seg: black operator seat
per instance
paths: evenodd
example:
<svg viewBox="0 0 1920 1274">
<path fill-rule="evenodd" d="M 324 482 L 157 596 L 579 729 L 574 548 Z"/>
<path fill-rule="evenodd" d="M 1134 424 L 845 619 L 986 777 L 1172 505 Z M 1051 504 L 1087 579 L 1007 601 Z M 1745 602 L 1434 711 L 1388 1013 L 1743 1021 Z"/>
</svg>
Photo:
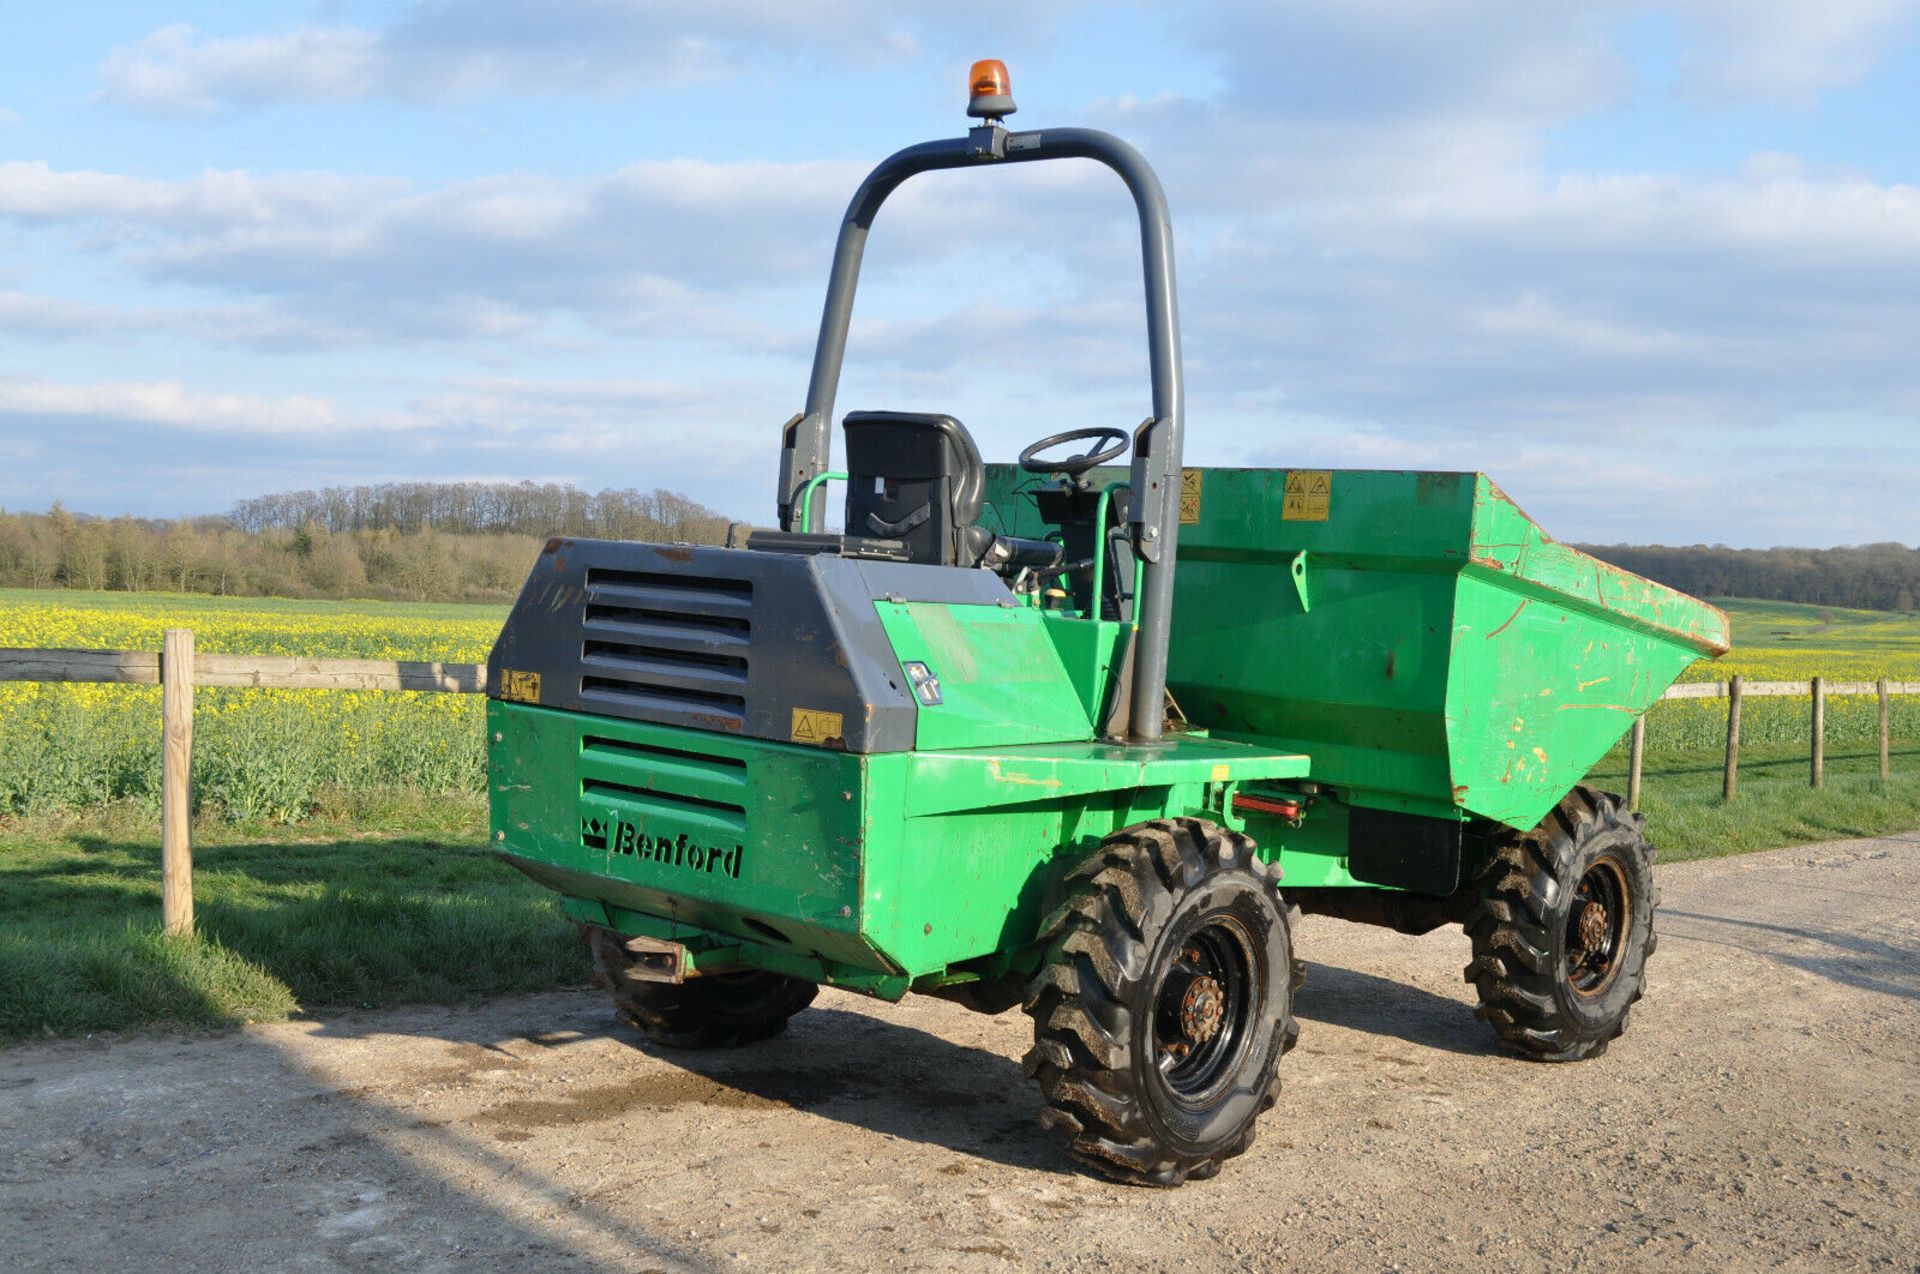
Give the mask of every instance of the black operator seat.
<svg viewBox="0 0 1920 1274">
<path fill-rule="evenodd" d="M 977 524 L 982 511 L 985 475 L 979 452 L 966 427 L 949 415 L 862 410 L 844 417 L 848 479 L 845 520 L 847 537 L 868 536 L 904 542 L 910 561 L 923 564 L 1004 569 L 1026 566 L 1044 568 L 1059 565 L 1062 549 L 1052 542 L 1000 536 Z"/>
<path fill-rule="evenodd" d="M 977 566 L 994 536 L 977 525 L 983 502 L 984 469 L 977 447 L 965 427 L 949 415 L 860 410 L 844 417 L 848 480 L 845 511 L 846 534 L 905 542 L 910 560 L 921 564 Z"/>
</svg>

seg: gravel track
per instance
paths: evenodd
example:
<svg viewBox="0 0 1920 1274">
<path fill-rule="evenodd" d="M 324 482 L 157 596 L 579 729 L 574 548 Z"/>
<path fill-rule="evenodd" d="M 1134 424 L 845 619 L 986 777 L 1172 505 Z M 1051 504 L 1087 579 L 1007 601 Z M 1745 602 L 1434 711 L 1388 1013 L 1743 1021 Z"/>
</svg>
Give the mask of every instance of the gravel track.
<svg viewBox="0 0 1920 1274">
<path fill-rule="evenodd" d="M 1662 943 L 1628 1033 L 1601 1059 L 1562 1067 L 1497 1054 L 1460 977 L 1468 945 L 1456 929 L 1416 938 L 1310 917 L 1296 940 L 1311 969 L 1298 1001 L 1302 1043 L 1283 1065 L 1284 1092 L 1251 1151 L 1214 1181 L 1166 1192 L 1118 1187 L 1071 1170 L 1036 1120 L 1041 1099 L 1017 1068 L 1031 1031 L 1019 1012 L 988 1019 L 930 998 L 889 1006 L 828 990 L 781 1038 L 725 1054 L 646 1053 L 596 994 L 562 993 L 490 1001 L 471 1008 L 374 1011 L 196 1037 L 147 1037 L 25 1044 L 0 1054 L 0 1266 L 35 1268 L 351 1269 L 1026 1268 L 1880 1268 L 1920 1268 L 1920 832 L 1660 868 Z"/>
</svg>

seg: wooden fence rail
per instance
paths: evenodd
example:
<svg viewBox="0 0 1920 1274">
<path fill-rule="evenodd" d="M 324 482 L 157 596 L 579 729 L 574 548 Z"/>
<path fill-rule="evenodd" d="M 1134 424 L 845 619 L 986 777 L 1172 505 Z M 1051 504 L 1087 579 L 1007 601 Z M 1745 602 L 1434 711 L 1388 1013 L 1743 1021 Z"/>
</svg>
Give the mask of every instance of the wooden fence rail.
<svg viewBox="0 0 1920 1274">
<path fill-rule="evenodd" d="M 484 691 L 485 665 L 402 661 L 215 654 L 192 654 L 191 680 L 198 686 L 365 691 L 410 691 L 476 693 Z M 162 655 L 147 651 L 0 649 L 0 681 L 79 682 L 139 684 L 162 684 Z"/>
<path fill-rule="evenodd" d="M 407 691 L 479 693 L 485 690 L 485 664 L 470 664 L 195 653 L 191 629 L 166 629 L 161 652 L 0 648 L 0 681 L 160 684 L 162 688 L 162 764 L 161 821 L 163 930 L 182 936 L 193 931 L 192 859 L 190 838 L 193 693 L 196 686 L 359 691 Z"/>
<path fill-rule="evenodd" d="M 162 685 L 162 828 L 163 924 L 169 933 L 192 932 L 190 773 L 193 723 L 193 692 L 196 686 L 363 691 L 485 692 L 485 664 L 478 664 L 195 653 L 190 629 L 167 629 L 161 652 L 0 648 L 0 681 L 156 684 Z M 1737 791 L 1741 706 L 1745 696 L 1812 696 L 1810 782 L 1817 789 L 1824 781 L 1824 706 L 1829 696 L 1877 696 L 1881 781 L 1890 779 L 1890 695 L 1920 695 L 1920 682 L 1825 682 L 1749 682 L 1737 676 L 1726 682 L 1682 683 L 1668 688 L 1662 699 L 1724 698 L 1729 702 L 1723 799 L 1733 801 Z M 1629 735 L 1629 806 L 1637 809 L 1640 803 L 1646 719 L 1637 717 Z"/>
<path fill-rule="evenodd" d="M 1880 694 L 1882 686 L 1891 695 L 1920 695 L 1920 682 L 1892 682 L 1885 679 L 1859 682 L 1832 682 L 1819 678 L 1808 681 L 1753 682 L 1737 677 L 1731 682 L 1704 682 L 1682 683 L 1669 687 L 1662 699 L 1729 698 L 1733 682 L 1739 682 L 1746 697 L 1764 696 L 1780 697 L 1812 695 L 1816 684 L 1821 686 L 1826 696 L 1870 696 Z"/>
</svg>

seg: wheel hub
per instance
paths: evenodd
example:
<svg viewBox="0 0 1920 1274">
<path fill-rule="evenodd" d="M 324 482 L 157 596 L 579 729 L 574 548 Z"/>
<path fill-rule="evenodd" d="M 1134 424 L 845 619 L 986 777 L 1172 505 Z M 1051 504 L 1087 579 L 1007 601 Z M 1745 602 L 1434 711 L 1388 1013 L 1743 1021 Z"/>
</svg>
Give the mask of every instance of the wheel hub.
<svg viewBox="0 0 1920 1274">
<path fill-rule="evenodd" d="M 1610 920 L 1606 909 L 1601 903 L 1589 901 L 1582 909 L 1578 921 L 1578 932 L 1581 944 L 1589 952 L 1602 950 L 1610 931 Z"/>
<path fill-rule="evenodd" d="M 1604 856 L 1588 867 L 1577 883 L 1565 921 L 1566 979 L 1577 994 L 1589 997 L 1599 995 L 1612 985 L 1632 919 L 1634 904 L 1625 873 L 1618 862 Z"/>
<path fill-rule="evenodd" d="M 1194 979 L 1185 992 L 1180 1006 L 1179 1019 L 1181 1031 L 1187 1041 L 1195 1045 L 1204 1043 L 1217 1033 L 1223 1020 L 1225 1011 L 1225 998 L 1220 984 L 1214 977 L 1204 975 Z"/>
<path fill-rule="evenodd" d="M 1175 949 L 1155 992 L 1152 1037 L 1157 1074 L 1177 1102 L 1199 1101 L 1236 1066 L 1246 1046 L 1249 1017 L 1258 1004 L 1261 990 L 1245 929 L 1236 921 L 1223 916 L 1200 928 Z"/>
</svg>

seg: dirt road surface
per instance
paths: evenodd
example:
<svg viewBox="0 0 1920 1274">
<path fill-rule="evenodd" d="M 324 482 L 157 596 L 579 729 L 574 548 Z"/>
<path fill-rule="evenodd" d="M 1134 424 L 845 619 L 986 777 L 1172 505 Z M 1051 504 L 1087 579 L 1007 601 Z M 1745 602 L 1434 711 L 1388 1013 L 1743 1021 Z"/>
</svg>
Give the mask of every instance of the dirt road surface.
<svg viewBox="0 0 1920 1274">
<path fill-rule="evenodd" d="M 643 1052 L 595 994 L 563 993 L 492 1001 L 472 1008 L 371 1012 L 201 1036 L 34 1043 L 0 1054 L 0 1268 L 411 1270 L 785 1268 L 1029 1269 L 1846 1268 L 1917 1269 L 1920 1238 L 1920 833 L 1661 868 L 1665 900 L 1652 987 L 1625 1036 L 1601 1059 L 1567 1067 L 1528 1063 L 1494 1052 L 1460 976 L 1467 948 L 1456 930 L 1415 939 L 1314 917 L 1297 936 L 1311 971 L 1298 1003 L 1304 1037 L 1282 1068 L 1285 1091 L 1252 1150 L 1215 1180 L 1168 1192 L 1117 1187 L 1071 1170 L 1037 1122 L 1038 1095 L 1017 1069 L 1030 1029 L 1019 1012 L 988 1019 L 933 999 L 888 1006 L 829 991 L 778 1040 L 724 1054 Z"/>
</svg>

